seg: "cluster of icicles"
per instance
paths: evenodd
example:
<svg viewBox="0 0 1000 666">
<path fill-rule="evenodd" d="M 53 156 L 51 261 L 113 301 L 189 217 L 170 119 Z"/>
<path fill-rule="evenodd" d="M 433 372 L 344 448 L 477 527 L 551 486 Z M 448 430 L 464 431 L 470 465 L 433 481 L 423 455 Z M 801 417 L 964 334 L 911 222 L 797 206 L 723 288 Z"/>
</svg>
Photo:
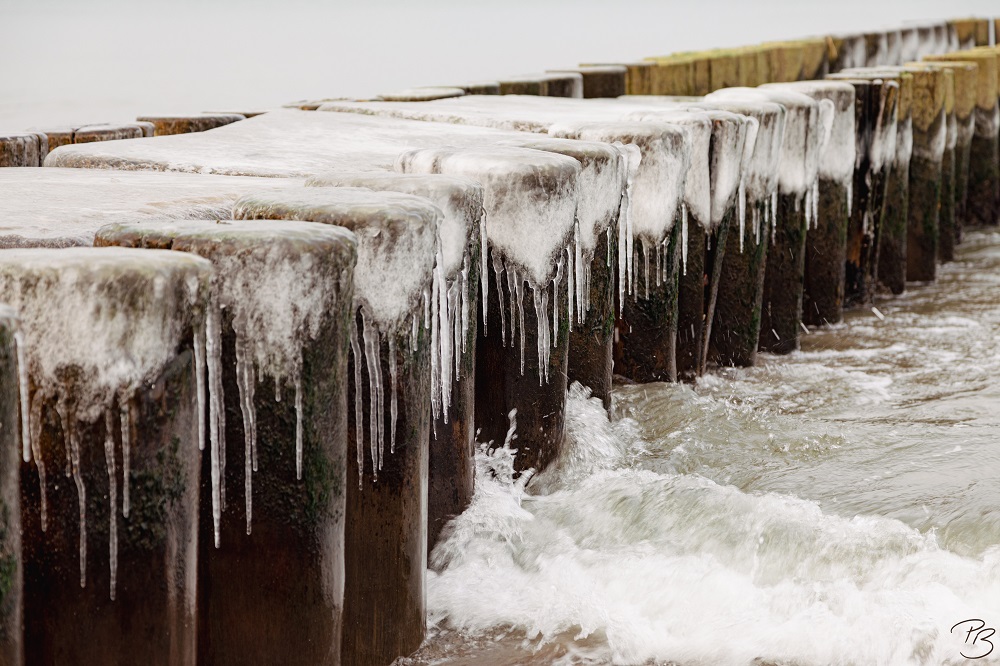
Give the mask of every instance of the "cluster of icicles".
<svg viewBox="0 0 1000 666">
<path fill-rule="evenodd" d="M 81 470 L 81 451 L 77 416 L 67 391 L 57 391 L 54 395 L 38 389 L 32 401 L 29 390 L 29 378 L 23 333 L 19 330 L 14 333 L 18 378 L 19 408 L 21 416 L 21 437 L 23 462 L 28 463 L 34 460 L 39 480 L 40 494 L 40 525 L 43 532 L 48 528 L 48 512 L 46 470 L 41 450 L 42 408 L 50 400 L 55 398 L 57 412 L 66 445 L 66 460 L 65 475 L 72 478 L 77 492 L 79 511 L 79 563 L 81 588 L 86 586 L 87 545 L 86 540 L 86 488 Z M 117 523 L 118 484 L 114 436 L 116 429 L 120 429 L 122 448 L 122 516 L 128 518 L 130 510 L 130 463 L 132 420 L 131 408 L 133 395 L 123 391 L 117 396 L 118 412 L 109 404 L 104 410 L 105 441 L 104 447 L 109 483 L 109 536 L 110 598 L 114 601 L 116 593 L 118 554 Z"/>
</svg>

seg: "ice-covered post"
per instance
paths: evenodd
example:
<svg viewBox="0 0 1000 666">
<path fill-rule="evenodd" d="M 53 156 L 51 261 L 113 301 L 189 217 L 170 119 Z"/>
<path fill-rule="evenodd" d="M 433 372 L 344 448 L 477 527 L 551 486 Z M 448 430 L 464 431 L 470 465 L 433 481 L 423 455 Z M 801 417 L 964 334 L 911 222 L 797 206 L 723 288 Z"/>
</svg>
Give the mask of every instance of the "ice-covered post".
<svg viewBox="0 0 1000 666">
<path fill-rule="evenodd" d="M 869 304 L 874 298 L 879 272 L 879 246 L 885 201 L 887 178 L 896 155 L 899 84 L 896 80 L 879 78 L 869 80 L 838 73 L 829 77 L 851 83 L 855 89 L 856 157 L 852 191 L 852 199 L 845 267 L 845 305 Z"/>
<path fill-rule="evenodd" d="M 946 70 L 927 67 L 911 69 L 914 79 L 914 93 L 912 111 L 913 137 L 913 153 L 910 166 L 909 192 L 910 198 L 908 221 L 906 263 L 906 278 L 911 281 L 933 281 L 936 276 L 939 231 L 940 209 L 944 205 L 943 160 L 947 144 L 947 131 L 948 119 L 946 109 L 947 88 L 953 81 Z"/>
<path fill-rule="evenodd" d="M 706 292 L 715 293 L 715 285 L 710 281 L 712 257 L 722 260 L 725 234 L 718 243 L 719 229 L 729 230 L 722 223 L 725 213 L 735 198 L 740 172 L 742 137 L 745 133 L 744 118 L 711 110 L 671 107 L 669 100 L 663 109 L 647 109 L 626 114 L 624 120 L 671 124 L 682 128 L 687 134 L 688 169 L 684 181 L 681 239 L 682 248 L 678 290 L 677 338 L 675 354 L 678 378 L 690 380 L 702 373 L 703 365 L 703 338 L 708 323 Z M 712 148 L 715 134 L 719 134 L 718 179 L 723 184 L 717 188 L 711 172 L 713 161 Z M 650 107 L 659 106 L 655 98 L 649 98 Z M 711 257 L 707 251 L 708 243 L 714 247 Z"/>
<path fill-rule="evenodd" d="M 957 40 L 957 49 L 964 50 L 971 49 L 977 46 L 989 46 L 989 19 L 982 19 L 971 17 L 963 19 L 956 19 L 949 22 L 953 29 Z"/>
<path fill-rule="evenodd" d="M 19 418 L 19 407 L 21 403 L 21 389 L 26 388 L 19 379 L 24 363 L 20 323 L 15 310 L 0 303 L 0 662 L 14 666 L 23 665 L 22 555 L 19 471 L 21 466 L 22 436 Z"/>
<path fill-rule="evenodd" d="M 500 80 L 500 94 L 507 95 L 529 95 L 559 97 L 570 97 L 579 98 L 583 96 L 583 78 L 581 74 L 574 72 L 548 72 L 550 73 L 535 74 L 509 77 Z"/>
<path fill-rule="evenodd" d="M 620 256 L 620 214 L 628 177 L 628 150 L 603 143 L 552 138 L 503 141 L 504 144 L 564 155 L 574 159 L 582 166 L 578 178 L 579 197 L 572 250 L 567 248 L 566 275 L 570 322 L 567 382 L 576 381 L 591 389 L 594 396 L 600 398 L 606 409 L 610 408 L 613 371 L 613 345 L 616 316 L 615 301 L 618 284 L 616 277 Z"/>
<path fill-rule="evenodd" d="M 583 63 L 580 67 L 611 66 L 622 66 L 626 68 L 626 95 L 646 95 L 653 94 L 651 79 L 652 79 L 654 63 L 646 60 L 626 62 L 605 62 Z"/>
<path fill-rule="evenodd" d="M 499 81 L 481 81 L 477 82 L 468 83 L 457 86 L 463 90 L 466 95 L 497 95 L 501 94 L 500 89 L 501 87 Z"/>
<path fill-rule="evenodd" d="M 582 75 L 582 98 L 616 98 L 626 94 L 627 67 L 618 65 L 607 65 L 549 70 L 550 73 L 570 73 Z"/>
<path fill-rule="evenodd" d="M 440 258 L 439 227 L 443 218 L 441 210 L 425 199 L 406 194 L 351 188 L 318 187 L 247 195 L 234 204 L 234 218 L 314 221 L 348 228 L 357 236 L 358 258 L 354 276 L 355 326 L 351 326 L 348 395 L 348 443 L 356 455 L 347 455 L 347 505 L 345 519 L 345 580 L 341 664 L 386 664 L 415 650 L 422 642 L 426 626 L 425 586 L 428 453 L 433 377 L 441 371 L 431 366 L 454 361 L 437 357 L 442 311 L 449 306 Z"/>
<path fill-rule="evenodd" d="M 24 133 L 0 134 L 0 167 L 41 167 L 48 152 L 48 141 L 45 134 L 29 132 Z"/>
<path fill-rule="evenodd" d="M 9 249 L 0 253 L 0 297 L 18 310 L 21 322 L 20 357 L 26 370 L 19 377 L 24 462 L 20 481 L 24 566 L 24 663 L 35 664 L 195 664 L 199 451 L 197 444 L 200 408 L 195 376 L 197 348 L 192 335 L 206 324 L 212 264 L 191 254 L 115 248 Z"/>
<path fill-rule="evenodd" d="M 910 215 L 910 167 L 913 149 L 912 111 L 914 95 L 914 73 L 906 69 L 881 67 L 844 70 L 841 74 L 873 80 L 889 79 L 895 81 L 899 87 L 894 156 L 886 179 L 882 221 L 880 230 L 878 266 L 878 282 L 894 294 L 900 294 L 905 291 L 907 264 L 908 231 Z"/>
<path fill-rule="evenodd" d="M 619 295 L 620 314 L 615 359 L 616 371 L 637 381 L 677 381 L 676 351 L 678 304 L 678 278 L 681 271 L 683 249 L 681 214 L 686 172 L 690 163 L 688 135 L 682 128 L 664 123 L 622 121 L 618 122 L 568 123 L 551 129 L 550 134 L 579 140 L 634 145 L 638 151 L 629 190 L 625 219 L 619 223 Z"/>
<path fill-rule="evenodd" d="M 847 83 L 831 81 L 808 81 L 788 84 L 776 84 L 781 88 L 805 94 L 817 100 L 827 99 L 834 104 L 834 114 L 828 141 L 820 159 L 818 190 L 813 192 L 815 217 L 807 234 L 806 245 L 803 302 L 803 322 L 810 325 L 820 325 L 840 322 L 843 313 L 845 257 L 855 159 L 855 135 L 856 131 L 854 87 Z"/>
<path fill-rule="evenodd" d="M 41 130 L 48 138 L 49 150 L 65 145 L 123 139 L 138 138 L 150 135 L 152 124 L 136 122 L 116 125 L 108 124 L 98 124 L 52 128 L 45 128 Z"/>
<path fill-rule="evenodd" d="M 423 102 L 460 97 L 466 94 L 462 88 L 454 87 L 435 86 L 433 87 L 425 87 L 406 89 L 390 93 L 382 93 L 376 96 L 376 100 L 386 101 L 409 102 Z"/>
<path fill-rule="evenodd" d="M 739 176 L 739 190 L 736 202 L 720 226 L 720 235 L 729 227 L 724 256 L 713 259 L 710 283 L 715 285 L 715 300 L 708 303 L 703 358 L 710 358 L 720 365 L 750 366 L 755 363 L 757 350 L 769 230 L 773 220 L 786 113 L 784 107 L 770 102 L 747 98 L 731 99 L 714 94 L 698 107 L 713 108 L 745 116 L 755 121 L 755 127 L 747 132 Z"/>
<path fill-rule="evenodd" d="M 846 69 L 866 66 L 867 61 L 867 43 L 864 34 L 833 35 L 828 38 L 828 47 L 830 52 L 829 69 L 832 74 Z M 902 41 L 905 45 L 905 35 Z"/>
<path fill-rule="evenodd" d="M 341 228 L 309 223 L 225 222 L 156 220 L 107 226 L 98 231 L 95 245 L 172 250 L 196 254 L 211 261 L 215 269 L 213 303 L 196 349 L 200 400 L 210 405 L 200 416 L 200 445 L 209 451 L 203 458 L 198 559 L 198 662 L 216 664 L 279 663 L 293 657 L 311 664 L 339 664 L 343 594 L 345 483 L 347 444 L 347 358 L 353 311 L 352 275 L 357 252 L 353 235 Z M 299 639 L 291 649 L 286 637 L 294 635 Z"/>
<path fill-rule="evenodd" d="M 816 100 L 806 95 L 771 86 L 759 88 L 731 88 L 713 94 L 707 99 L 746 99 L 778 103 L 787 108 L 781 154 L 776 217 L 769 232 L 771 237 L 770 258 L 766 269 L 758 348 L 776 353 L 786 353 L 797 349 L 802 323 L 802 301 L 807 229 L 811 227 L 817 211 L 818 199 L 818 178 L 820 158 L 830 133 L 834 115 L 834 103 L 827 99 Z"/>
<path fill-rule="evenodd" d="M 996 225 L 1000 219 L 1000 152 L 998 148 L 998 133 L 1000 129 L 997 82 L 998 76 L 998 59 L 993 51 L 977 49 L 937 55 L 928 55 L 923 59 L 931 61 L 970 61 L 978 64 L 976 89 L 978 93 L 975 114 L 975 127 L 970 146 L 970 155 L 966 204 L 967 221 L 975 225 Z"/>
<path fill-rule="evenodd" d="M 439 207 L 444 215 L 440 229 L 443 263 L 444 295 L 448 306 L 438 310 L 438 358 L 453 358 L 453 362 L 439 364 L 435 370 L 439 376 L 433 381 L 438 390 L 432 398 L 433 418 L 429 447 L 428 504 L 428 553 L 432 550 L 444 525 L 467 508 L 472 499 L 474 488 L 475 406 L 477 317 L 481 275 L 484 218 L 482 186 L 471 180 L 441 175 L 385 173 L 328 173 L 308 179 L 307 187 L 359 187 L 381 191 L 394 191 L 426 198 Z"/>
<path fill-rule="evenodd" d="M 920 63 L 908 63 L 914 65 L 920 64 L 943 68 L 951 72 L 953 80 L 953 108 L 948 121 L 948 135 L 942 177 L 943 186 L 953 181 L 952 191 L 951 234 L 947 232 L 948 216 L 942 207 L 941 232 L 939 239 L 939 260 L 950 261 L 954 259 L 954 246 L 961 241 L 963 224 L 967 221 L 967 200 L 969 164 L 971 143 L 975 130 L 976 82 L 978 66 L 975 62 L 947 61 L 924 61 Z M 947 167 L 951 164 L 952 178 L 947 176 Z"/>
<path fill-rule="evenodd" d="M 183 116 L 163 115 L 155 115 L 139 116 L 136 121 L 152 123 L 155 128 L 154 135 L 158 136 L 200 132 L 246 119 L 242 114 L 192 114 Z"/>
<path fill-rule="evenodd" d="M 483 258 L 484 297 L 480 307 L 483 324 L 476 343 L 476 427 L 481 429 L 481 441 L 503 442 L 511 425 L 510 413 L 516 409 L 518 465 L 522 470 L 531 467 L 540 470 L 557 457 L 562 443 L 568 358 L 569 310 L 566 281 L 577 272 L 567 265 L 574 235 L 580 163 L 562 155 L 517 148 L 501 147 L 474 149 L 422 149 L 402 154 L 396 167 L 404 173 L 438 173 L 469 178 L 483 184 L 489 256 Z"/>
</svg>

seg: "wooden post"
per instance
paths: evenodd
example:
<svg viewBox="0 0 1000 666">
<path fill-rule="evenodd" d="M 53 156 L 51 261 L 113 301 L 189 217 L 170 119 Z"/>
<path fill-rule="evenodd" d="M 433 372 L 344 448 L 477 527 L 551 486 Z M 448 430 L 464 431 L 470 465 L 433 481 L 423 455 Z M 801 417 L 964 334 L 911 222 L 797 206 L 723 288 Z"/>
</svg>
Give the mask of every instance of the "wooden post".
<svg viewBox="0 0 1000 666">
<path fill-rule="evenodd" d="M 975 62 L 949 61 L 924 61 L 920 64 L 943 68 L 951 72 L 954 85 L 953 113 L 949 120 L 948 143 L 945 160 L 948 161 L 950 152 L 953 175 L 953 234 L 948 234 L 942 222 L 942 233 L 940 237 L 939 258 L 943 261 L 952 260 L 954 246 L 961 242 L 963 225 L 967 224 L 967 199 L 969 164 L 971 144 L 975 129 L 976 83 L 978 66 Z M 943 172 L 943 183 L 950 181 Z M 945 220 L 945 210 L 941 212 Z M 948 247 L 952 248 L 951 255 Z"/>
<path fill-rule="evenodd" d="M 630 61 L 628 62 L 594 62 L 581 64 L 581 67 L 606 66 L 610 65 L 626 67 L 626 95 L 645 95 L 654 94 L 651 86 L 652 70 L 655 63 L 648 61 Z"/>
<path fill-rule="evenodd" d="M 381 101 L 408 102 L 422 102 L 459 97 L 466 94 L 462 88 L 456 87 L 423 87 L 403 90 L 392 93 L 385 93 L 377 95 L 375 99 Z"/>
<path fill-rule="evenodd" d="M 19 417 L 20 401 L 18 352 L 24 352 L 19 347 L 20 324 L 15 310 L 0 303 L 0 421 L 4 426 L 0 431 L 0 661 L 11 666 L 20 666 L 24 663 L 23 636 L 23 588 L 20 491 L 19 479 L 22 445 Z"/>
<path fill-rule="evenodd" d="M 425 579 L 429 417 L 431 400 L 432 350 L 435 322 L 425 320 L 423 300 L 427 297 L 426 310 L 437 316 L 441 311 L 430 301 L 440 296 L 441 281 L 433 280 L 442 212 L 425 199 L 403 194 L 348 188 L 305 188 L 280 192 L 263 192 L 240 199 L 232 210 L 236 219 L 294 219 L 332 224 L 350 229 L 358 237 L 358 262 L 354 275 L 357 330 L 352 329 L 348 393 L 348 442 L 357 442 L 358 455 L 347 455 L 347 503 L 345 519 L 345 578 L 341 664 L 384 665 L 415 650 L 423 640 L 426 624 Z M 373 562 L 378 562 L 378 575 L 371 575 Z M 362 374 L 368 378 L 367 387 L 362 384 Z"/>
<path fill-rule="evenodd" d="M 193 114 L 184 116 L 159 116 L 155 115 L 139 116 L 136 121 L 154 123 L 156 136 L 201 132 L 245 119 L 241 114 Z"/>
<path fill-rule="evenodd" d="M 818 190 L 813 194 L 819 198 L 815 204 L 816 216 L 806 234 L 803 304 L 802 316 L 804 323 L 815 326 L 836 323 L 842 320 L 844 292 L 846 248 L 850 201 L 849 197 L 856 159 L 856 146 L 855 89 L 849 83 L 831 81 L 808 81 L 788 84 L 777 84 L 778 88 L 802 93 L 818 100 L 828 99 L 834 106 L 830 138 L 820 158 Z"/>
<path fill-rule="evenodd" d="M 927 56 L 924 60 L 937 61 L 972 61 L 978 65 L 976 88 L 978 92 L 975 116 L 975 129 L 970 145 L 970 157 L 968 177 L 966 212 L 970 223 L 977 225 L 996 225 L 1000 219 L 1000 173 L 998 143 L 998 126 L 997 81 L 998 75 L 997 56 L 989 50 L 974 50 Z"/>
<path fill-rule="evenodd" d="M 615 98 L 626 94 L 626 85 L 628 69 L 624 66 L 609 65 L 547 70 L 551 73 L 573 73 L 582 75 L 582 98 Z"/>
<path fill-rule="evenodd" d="M 619 289 L 620 315 L 617 327 L 614 364 L 618 373 L 638 381 L 677 381 L 676 349 L 678 318 L 678 284 L 681 262 L 681 229 L 679 213 L 683 194 L 683 165 L 687 160 L 688 143 L 684 129 L 664 123 L 623 121 L 611 123 L 585 123 L 567 126 L 557 134 L 562 137 L 607 143 L 634 144 L 641 154 L 630 199 L 635 204 L 631 213 L 635 230 L 634 239 L 626 238 L 624 249 L 619 242 L 619 252 L 623 253 L 632 288 L 628 294 Z"/>
<path fill-rule="evenodd" d="M 484 81 L 482 82 L 475 82 L 456 86 L 460 88 L 468 95 L 499 95 L 501 87 L 499 81 Z"/>
<path fill-rule="evenodd" d="M 878 283 L 894 295 L 904 293 L 907 276 L 908 231 L 910 215 L 910 171 L 913 147 L 912 111 L 914 95 L 914 73 L 906 69 L 881 67 L 846 70 L 842 74 L 874 80 L 889 79 L 896 81 L 899 86 L 899 95 L 895 141 L 895 154 L 886 177 L 885 195 L 878 250 Z"/>
<path fill-rule="evenodd" d="M 41 167 L 48 150 L 48 143 L 44 134 L 26 132 L 24 133 L 6 134 L 0 135 L 0 167 Z"/>
<path fill-rule="evenodd" d="M 198 662 L 215 664 L 278 663 L 288 658 L 287 635 L 297 635 L 295 657 L 316 664 L 339 664 L 344 581 L 344 527 L 347 442 L 347 358 L 353 313 L 353 267 L 357 256 L 354 238 L 343 229 L 318 224 L 167 220 L 108 226 L 98 232 L 95 245 L 175 250 L 203 256 L 215 266 L 216 306 L 222 333 L 206 346 L 221 350 L 216 381 L 207 383 L 208 396 L 225 410 L 224 444 L 203 459 L 198 554 Z M 216 498 L 211 457 L 222 461 L 220 496 Z M 274 300 L 278 294 L 299 306 L 290 311 Z M 222 496 L 227 497 L 217 523 L 213 514 Z M 288 398 L 275 403 L 278 391 Z"/>
<path fill-rule="evenodd" d="M 899 82 L 886 78 L 864 79 L 852 78 L 847 74 L 839 73 L 828 78 L 850 82 L 855 88 L 856 155 L 857 159 L 853 185 L 853 197 L 847 247 L 845 274 L 845 305 L 863 305 L 873 302 L 879 273 L 881 228 L 883 224 L 887 179 L 894 159 L 898 116 Z"/>
<path fill-rule="evenodd" d="M 476 343 L 476 422 L 482 441 L 503 442 L 510 424 L 509 414 L 516 409 L 519 452 L 515 463 L 522 469 L 531 467 L 540 470 L 558 457 L 562 445 L 567 378 L 569 326 L 567 290 L 557 268 L 561 257 L 565 255 L 573 234 L 580 163 L 571 158 L 546 152 L 504 147 L 465 149 L 423 149 L 402 154 L 396 167 L 405 173 L 440 173 L 472 179 L 483 184 L 487 234 L 490 246 L 486 264 L 487 301 L 480 306 L 487 312 Z M 529 229 L 546 229 L 544 237 L 533 235 L 534 244 L 523 243 Z"/>
<path fill-rule="evenodd" d="M 329 173 L 311 178 L 305 184 L 316 187 L 362 187 L 379 191 L 394 191 L 426 198 L 439 207 L 444 215 L 441 232 L 444 263 L 442 268 L 449 298 L 454 299 L 456 304 L 444 329 L 452 332 L 462 327 L 464 306 L 466 326 L 454 343 L 457 371 L 451 375 L 450 404 L 433 415 L 429 445 L 427 552 L 432 551 L 445 524 L 466 509 L 472 500 L 474 489 L 476 346 L 478 328 L 475 316 L 479 301 L 482 241 L 480 228 L 483 212 L 483 187 L 472 180 L 436 174 L 431 175 L 390 173 Z"/>
<path fill-rule="evenodd" d="M 24 630 L 25 664 L 195 664 L 196 547 L 198 530 L 199 412 L 191 332 L 203 324 L 208 305 L 211 264 L 193 255 L 114 248 L 53 249 L 6 250 L 0 254 L 0 294 L 20 311 L 27 372 L 27 402 L 30 462 L 22 464 L 20 484 L 24 564 Z M 111 358 L 118 364 L 109 376 Z M 64 468 L 73 480 L 61 479 Z"/>
</svg>

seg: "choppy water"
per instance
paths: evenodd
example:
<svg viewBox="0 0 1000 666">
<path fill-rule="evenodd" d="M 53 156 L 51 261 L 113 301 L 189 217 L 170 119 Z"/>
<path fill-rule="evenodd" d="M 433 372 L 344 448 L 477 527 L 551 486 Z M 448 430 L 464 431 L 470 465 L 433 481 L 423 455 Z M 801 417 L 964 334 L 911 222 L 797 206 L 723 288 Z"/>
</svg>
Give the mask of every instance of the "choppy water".
<svg viewBox="0 0 1000 666">
<path fill-rule="evenodd" d="M 968 624 L 951 631 L 956 622 L 977 617 L 988 627 L 1000 626 L 1000 308 L 1000 233 L 970 235 L 955 263 L 943 267 L 935 285 L 913 286 L 905 296 L 877 304 L 884 321 L 869 311 L 853 311 L 841 325 L 804 336 L 802 352 L 786 357 L 764 357 L 757 369 L 716 371 L 693 387 L 658 384 L 619 387 L 612 422 L 579 386 L 570 391 L 567 455 L 558 468 L 532 481 L 527 490 L 511 477 L 508 451 L 481 455 L 478 494 L 472 508 L 453 522 L 450 538 L 433 552 L 428 601 L 432 637 L 411 663 L 474 664 L 956 664 L 989 651 L 990 632 L 967 634 Z M 975 663 L 1000 663 L 999 649 Z"/>
</svg>

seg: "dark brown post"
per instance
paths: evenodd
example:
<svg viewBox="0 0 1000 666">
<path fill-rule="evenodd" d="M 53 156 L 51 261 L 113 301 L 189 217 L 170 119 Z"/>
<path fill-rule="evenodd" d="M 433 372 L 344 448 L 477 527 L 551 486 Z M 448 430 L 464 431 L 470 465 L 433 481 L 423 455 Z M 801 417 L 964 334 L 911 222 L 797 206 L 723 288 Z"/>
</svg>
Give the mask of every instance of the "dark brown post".
<svg viewBox="0 0 1000 666">
<path fill-rule="evenodd" d="M 382 665 L 415 651 L 422 641 L 426 627 L 425 583 L 427 554 L 426 529 L 428 458 L 430 423 L 432 338 L 437 326 L 425 320 L 424 294 L 428 294 L 426 311 L 438 312 L 430 301 L 440 294 L 441 281 L 433 280 L 442 212 L 426 199 L 404 194 L 357 189 L 316 187 L 246 196 L 233 206 L 236 219 L 296 219 L 348 227 L 358 237 L 358 262 L 354 275 L 357 330 L 352 328 L 348 394 L 348 443 L 357 443 L 357 455 L 347 455 L 347 503 L 345 519 L 345 579 L 341 664 Z"/>
<path fill-rule="evenodd" d="M 626 78 L 626 95 L 645 95 L 654 94 L 651 85 L 651 79 L 654 63 L 646 60 L 623 62 L 605 62 L 583 63 L 580 67 L 605 66 L 610 65 L 626 67 L 627 71 Z"/>
<path fill-rule="evenodd" d="M 953 180 L 952 234 L 946 228 L 948 218 L 946 211 L 942 208 L 942 217 L 939 254 L 940 261 L 951 261 L 954 256 L 954 246 L 961 242 L 963 225 L 968 223 L 967 201 L 969 165 L 971 144 L 975 129 L 976 83 L 978 66 L 975 62 L 950 61 L 924 61 L 920 64 L 941 68 L 951 72 L 954 86 L 952 112 L 949 118 L 948 137 L 942 176 L 943 187 Z M 953 177 L 948 177 L 944 167 L 950 160 Z"/>
<path fill-rule="evenodd" d="M 734 207 L 728 211 L 721 223 L 719 235 L 727 234 L 724 254 L 711 258 L 712 271 L 709 284 L 714 285 L 716 301 L 709 299 L 705 343 L 705 357 L 721 365 L 748 366 L 755 364 L 760 327 L 767 249 L 774 212 L 786 112 L 783 106 L 762 100 L 757 96 L 732 99 L 720 94 L 711 96 L 701 105 L 748 116 L 757 120 L 758 126 L 755 139 L 749 161 L 743 165 L 741 179 L 744 184 L 744 196 L 738 198 Z"/>
<path fill-rule="evenodd" d="M 195 664 L 196 643 L 196 583 L 199 497 L 198 396 L 191 332 L 203 324 L 208 305 L 211 264 L 193 255 L 114 248 L 75 248 L 54 250 L 7 250 L 0 254 L 0 294 L 20 312 L 30 397 L 27 402 L 30 460 L 22 465 L 20 482 L 24 559 L 24 628 L 25 664 Z M 108 359 L 118 359 L 117 371 L 108 375 Z"/>
<path fill-rule="evenodd" d="M 203 459 L 198 554 L 198 662 L 218 664 L 279 663 L 288 658 L 287 635 L 298 635 L 295 657 L 313 664 L 339 664 L 343 595 L 345 484 L 347 448 L 347 360 L 350 326 L 353 322 L 352 276 L 356 253 L 354 238 L 342 228 L 306 223 L 153 221 L 104 227 L 97 233 L 96 245 L 164 249 L 196 254 L 210 260 L 215 268 L 216 312 L 221 331 L 213 325 L 205 349 L 217 350 L 207 355 L 209 385 L 201 390 L 225 412 L 224 429 Z M 278 294 L 299 306 L 290 312 L 274 301 Z M 222 470 L 213 470 L 212 459 L 220 462 Z M 278 392 L 288 397 L 275 403 Z"/>
<path fill-rule="evenodd" d="M 20 324 L 15 310 L 0 303 L 0 423 L 5 424 L 0 430 L 0 662 L 14 666 L 20 666 L 24 663 L 23 644 L 23 597 L 20 490 L 19 479 L 22 445 L 19 410 L 25 407 L 21 401 L 21 388 L 25 389 L 20 380 L 19 370 L 24 369 L 23 350 L 20 338 Z M 19 364 L 19 352 L 23 357 Z"/>
<path fill-rule="evenodd" d="M 634 144 L 642 154 L 629 195 L 630 212 L 619 240 L 619 272 L 624 267 L 632 289 L 619 288 L 620 313 L 615 351 L 615 372 L 639 381 L 677 381 L 676 348 L 678 317 L 678 283 L 682 259 L 680 212 L 686 166 L 689 162 L 687 136 L 682 128 L 664 123 L 620 121 L 622 122 L 568 124 L 555 133 L 563 137 L 610 143 Z"/>
<path fill-rule="evenodd" d="M 846 70 L 842 74 L 873 80 L 892 79 L 899 85 L 895 147 L 895 154 L 886 178 L 883 214 L 880 230 L 878 265 L 878 281 L 883 288 L 894 294 L 904 293 L 907 277 L 908 228 L 911 213 L 910 202 L 910 172 L 913 148 L 913 134 L 912 111 L 914 96 L 914 73 L 906 69 L 881 67 Z"/>
<path fill-rule="evenodd" d="M 841 322 L 843 312 L 845 259 L 850 203 L 850 192 L 856 158 L 855 134 L 856 130 L 854 87 L 847 83 L 830 81 L 808 81 L 789 84 L 778 84 L 781 88 L 803 93 L 817 100 L 828 99 L 834 106 L 830 138 L 820 158 L 818 188 L 812 195 L 819 198 L 814 203 L 816 216 L 807 232 L 803 300 L 803 322 L 814 326 Z"/>
<path fill-rule="evenodd" d="M 626 94 L 626 88 L 627 68 L 623 66 L 609 65 L 603 66 L 582 67 L 553 70 L 549 70 L 550 73 L 573 73 L 582 75 L 582 98 L 615 98 Z"/>
<path fill-rule="evenodd" d="M 557 457 L 562 445 L 568 360 L 569 318 L 565 276 L 557 268 L 573 236 L 580 163 L 562 155 L 518 148 L 498 147 L 465 150 L 427 149 L 404 153 L 396 165 L 406 173 L 439 173 L 470 178 L 483 184 L 490 255 L 486 263 L 487 299 L 481 306 L 487 313 L 476 344 L 476 426 L 481 429 L 481 441 L 503 442 L 510 424 L 508 414 L 517 409 L 518 467 L 541 470 Z M 546 234 L 532 234 L 533 243 L 523 241 L 530 229 L 546 229 Z"/>
<path fill-rule="evenodd" d="M 924 59 L 934 61 L 973 61 L 979 66 L 976 88 L 978 92 L 975 116 L 975 129 L 970 145 L 970 159 L 967 195 L 967 213 L 969 222 L 974 225 L 996 225 L 1000 219 L 1000 152 L 998 148 L 998 127 L 997 80 L 998 76 L 997 57 L 991 50 L 976 50 L 928 56 Z"/>
<path fill-rule="evenodd" d="M 145 122 L 151 122 L 155 127 L 155 136 L 171 135 L 204 131 L 246 119 L 242 114 L 193 114 L 185 116 L 163 116 L 151 115 L 138 117 L 136 121 Z"/>
<path fill-rule="evenodd" d="M 468 507 L 474 493 L 475 403 L 475 372 L 476 342 L 478 329 L 476 315 L 479 299 L 482 259 L 483 188 L 472 180 L 436 174 L 364 173 L 328 173 L 308 179 L 307 186 L 324 187 L 361 187 L 381 191 L 393 191 L 427 198 L 441 209 L 444 215 L 441 228 L 444 278 L 448 297 L 454 304 L 447 313 L 449 321 L 439 324 L 440 330 L 448 330 L 455 360 L 453 373 L 450 368 L 450 404 L 446 407 L 442 404 L 434 409 L 429 448 L 428 507 L 428 552 L 432 551 L 445 524 Z"/>
<path fill-rule="evenodd" d="M 943 161 L 947 144 L 947 113 L 946 109 L 947 87 L 954 82 L 944 69 L 928 68 L 912 68 L 914 79 L 914 97 L 912 110 L 913 130 L 913 155 L 910 167 L 910 207 L 907 252 L 907 279 L 911 281 L 930 281 L 935 280 L 938 256 L 940 209 L 951 204 L 945 200 L 947 194 L 950 200 L 950 187 L 945 193 L 943 182 Z M 950 224 L 947 231 L 955 237 Z"/>
</svg>

